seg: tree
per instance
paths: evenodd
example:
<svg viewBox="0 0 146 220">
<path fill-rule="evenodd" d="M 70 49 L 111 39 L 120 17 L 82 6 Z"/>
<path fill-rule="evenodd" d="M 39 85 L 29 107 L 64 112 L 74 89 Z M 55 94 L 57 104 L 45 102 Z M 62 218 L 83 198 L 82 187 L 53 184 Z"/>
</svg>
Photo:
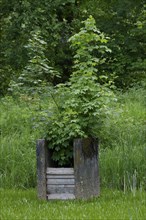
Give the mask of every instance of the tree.
<svg viewBox="0 0 146 220">
<path fill-rule="evenodd" d="M 14 80 L 18 78 L 25 67 L 27 66 L 30 59 L 28 49 L 24 46 L 28 45 L 30 37 L 30 33 L 35 31 L 40 30 L 43 38 L 47 45 L 46 49 L 44 52 L 47 59 L 50 60 L 51 66 L 55 66 L 62 76 L 62 80 L 66 80 L 70 74 L 71 58 L 70 60 L 71 54 L 67 41 L 69 37 L 72 30 L 72 26 L 73 12 L 75 1 L 71 0 L 62 1 L 58 0 L 53 1 L 51 0 L 38 1 L 24 0 L 15 1 L 15 0 L 10 3 L 9 1 L 2 0 L 1 5 L 2 12 L 1 14 L 2 20 L 1 18 L 2 33 L 1 37 L 2 59 L 3 64 L 2 69 L 2 78 L 3 80 L 0 88 L 3 94 L 5 93 L 8 87 L 10 80 Z M 55 79 L 54 84 L 58 83 L 57 79 Z"/>
<path fill-rule="evenodd" d="M 120 87 L 127 87 L 132 83 L 144 79 L 146 70 L 146 30 L 146 5 L 144 0 L 139 1 L 133 0 L 110 0 L 112 1 L 106 0 L 100 1 L 90 0 L 88 1 L 80 2 L 80 8 L 85 11 L 86 9 L 86 15 L 92 14 L 94 16 L 98 26 L 103 32 L 110 36 L 111 40 L 108 45 L 112 50 L 112 54 L 110 54 L 109 65 L 105 67 L 111 72 L 115 72 L 117 77 L 116 81 L 116 85 Z"/>
<path fill-rule="evenodd" d="M 56 93 L 55 98 L 58 104 L 57 104 L 55 109 L 56 110 L 52 109 L 52 113 L 48 119 L 48 123 L 46 137 L 48 140 L 50 149 L 53 149 L 53 153 L 52 158 L 56 161 L 61 165 L 66 165 L 70 163 L 70 159 L 74 155 L 72 154 L 73 148 L 72 143 L 74 138 L 89 137 L 97 137 L 99 131 L 102 123 L 105 117 L 111 113 L 110 106 L 115 99 L 113 92 L 110 88 L 111 86 L 111 82 L 108 82 L 106 75 L 101 74 L 97 78 L 98 67 L 106 62 L 105 58 L 103 56 L 104 53 L 110 52 L 110 50 L 106 45 L 107 41 L 107 37 L 97 29 L 94 18 L 91 15 L 88 19 L 83 22 L 83 26 L 78 33 L 77 33 L 70 38 L 69 41 L 74 52 L 74 62 L 73 71 L 68 82 L 64 84 L 59 84 L 56 89 Z M 99 51 L 99 55 L 100 56 L 96 57 L 95 51 Z M 103 80 L 101 85 L 99 78 Z"/>
<path fill-rule="evenodd" d="M 54 78 L 53 84 L 55 85 L 61 82 L 65 82 L 69 77 L 71 73 L 71 68 L 73 64 L 72 57 L 72 52 L 67 42 L 71 35 L 79 31 L 81 25 L 81 21 L 86 19 L 91 14 L 93 15 L 100 30 L 107 34 L 111 39 L 108 44 L 112 51 L 109 57 L 109 61 L 102 68 L 108 72 L 114 72 L 117 76 L 116 81 L 116 85 L 120 87 L 124 87 L 135 81 L 143 80 L 146 69 L 145 59 L 146 55 L 146 31 L 145 33 L 146 25 L 146 5 L 144 0 L 139 1 L 135 0 L 86 0 L 82 1 L 78 0 L 45 0 L 41 1 L 35 0 L 24 0 L 14 1 L 2 0 L 1 5 L 1 56 L 2 63 L 1 74 L 1 83 L 0 88 L 2 93 L 5 94 L 9 85 L 9 82 L 19 77 L 25 67 L 27 66 L 30 59 L 28 49 L 24 46 L 28 45 L 30 37 L 30 33 L 40 30 L 42 37 L 47 44 L 47 46 L 44 52 L 46 57 L 50 62 L 51 66 L 60 72 L 61 78 Z"/>
</svg>

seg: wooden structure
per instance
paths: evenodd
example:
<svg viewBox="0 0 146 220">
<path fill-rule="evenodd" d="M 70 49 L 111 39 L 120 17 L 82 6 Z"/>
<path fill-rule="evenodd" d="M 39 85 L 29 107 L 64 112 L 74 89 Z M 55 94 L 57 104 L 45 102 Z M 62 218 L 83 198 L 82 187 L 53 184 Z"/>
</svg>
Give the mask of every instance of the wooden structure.
<svg viewBox="0 0 146 220">
<path fill-rule="evenodd" d="M 49 151 L 47 146 L 47 142 L 43 139 L 37 141 L 37 147 L 36 151 L 37 155 L 37 179 L 38 197 L 41 199 L 45 199 L 49 200 L 54 199 L 87 199 L 93 197 L 99 196 L 99 178 L 98 155 L 98 145 L 95 139 L 87 138 L 85 139 L 76 139 L 74 142 L 74 167 L 66 168 L 57 168 L 53 167 L 53 163 L 51 159 L 51 155 Z"/>
</svg>

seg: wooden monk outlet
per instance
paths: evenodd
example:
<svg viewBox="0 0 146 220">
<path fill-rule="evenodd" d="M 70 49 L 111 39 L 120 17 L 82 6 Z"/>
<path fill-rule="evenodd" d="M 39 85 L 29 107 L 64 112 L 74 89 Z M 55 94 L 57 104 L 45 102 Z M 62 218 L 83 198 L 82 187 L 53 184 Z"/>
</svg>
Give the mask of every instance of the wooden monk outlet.
<svg viewBox="0 0 146 220">
<path fill-rule="evenodd" d="M 96 140 L 91 138 L 84 139 L 74 139 L 74 167 L 64 168 L 56 168 L 52 167 L 51 156 L 47 146 L 47 142 L 43 139 L 37 141 L 37 147 L 36 151 L 37 155 L 37 177 L 38 197 L 41 199 L 48 199 L 46 200 L 55 199 L 88 199 L 99 195 L 99 177 L 98 154 L 98 145 Z"/>
</svg>

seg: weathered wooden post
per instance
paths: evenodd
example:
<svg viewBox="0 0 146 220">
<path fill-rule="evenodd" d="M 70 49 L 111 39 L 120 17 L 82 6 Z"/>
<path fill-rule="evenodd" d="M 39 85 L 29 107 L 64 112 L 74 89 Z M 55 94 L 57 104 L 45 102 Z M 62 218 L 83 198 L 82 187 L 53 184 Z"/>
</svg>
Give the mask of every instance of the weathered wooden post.
<svg viewBox="0 0 146 220">
<path fill-rule="evenodd" d="M 36 148 L 37 164 L 37 183 L 38 197 L 41 199 L 47 199 L 47 189 L 46 174 L 46 170 L 49 164 L 49 158 L 47 144 L 45 140 L 43 139 L 39 139 L 41 140 L 37 140 Z"/>
<path fill-rule="evenodd" d="M 92 138 L 85 138 L 83 139 L 76 139 L 74 142 L 74 163 L 75 183 L 75 198 L 86 199 L 93 197 L 95 197 L 99 195 L 99 175 L 98 156 L 98 144 L 96 140 Z"/>
</svg>

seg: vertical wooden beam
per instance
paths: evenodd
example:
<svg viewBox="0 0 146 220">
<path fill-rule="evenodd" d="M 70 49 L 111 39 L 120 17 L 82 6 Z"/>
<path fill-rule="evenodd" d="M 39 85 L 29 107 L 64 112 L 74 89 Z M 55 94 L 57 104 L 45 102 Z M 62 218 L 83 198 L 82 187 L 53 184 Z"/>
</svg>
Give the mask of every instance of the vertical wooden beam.
<svg viewBox="0 0 146 220">
<path fill-rule="evenodd" d="M 49 161 L 48 154 L 48 150 L 46 142 L 44 139 L 39 139 L 41 140 L 37 140 L 36 149 L 37 165 L 37 184 L 38 196 L 41 200 L 42 199 L 46 200 L 47 198 L 47 191 L 46 174 L 46 169 L 48 165 Z"/>
<path fill-rule="evenodd" d="M 81 199 L 88 199 L 99 195 L 99 175 L 98 156 L 98 144 L 96 140 L 92 138 L 87 138 L 83 139 L 78 139 L 74 140 L 74 162 L 75 182 L 75 197 Z"/>
</svg>

